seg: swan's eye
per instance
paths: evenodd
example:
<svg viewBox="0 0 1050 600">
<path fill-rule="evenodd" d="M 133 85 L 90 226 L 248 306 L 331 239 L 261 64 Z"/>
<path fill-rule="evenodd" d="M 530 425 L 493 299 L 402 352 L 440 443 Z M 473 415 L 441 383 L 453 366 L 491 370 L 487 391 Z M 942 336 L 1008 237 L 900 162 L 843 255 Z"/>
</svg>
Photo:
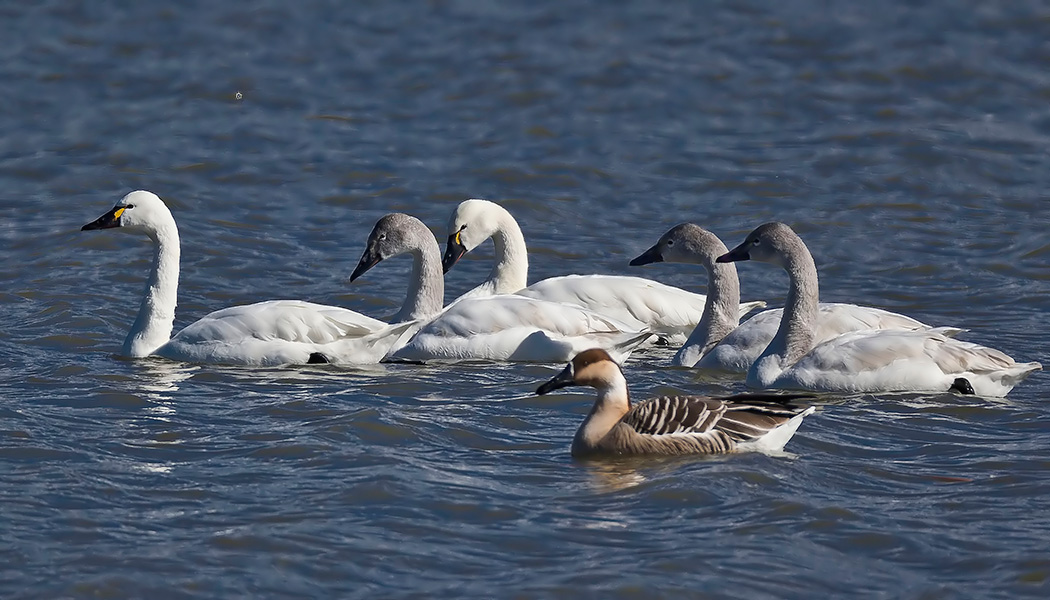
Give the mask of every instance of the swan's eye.
<svg viewBox="0 0 1050 600">
<path fill-rule="evenodd" d="M 130 204 L 129 205 L 125 205 L 123 208 L 127 209 L 131 209 L 135 208 L 135 206 Z"/>
<path fill-rule="evenodd" d="M 387 239 L 387 235 L 384 233 L 383 233 L 379 235 L 377 239 L 380 241 L 383 241 Z"/>
<path fill-rule="evenodd" d="M 669 247 L 673 247 L 674 245 L 674 240 L 667 240 L 666 244 L 668 248 Z"/>
<path fill-rule="evenodd" d="M 751 243 L 752 246 L 756 246 L 760 244 L 760 239 L 756 238 L 751 242 Z"/>
</svg>

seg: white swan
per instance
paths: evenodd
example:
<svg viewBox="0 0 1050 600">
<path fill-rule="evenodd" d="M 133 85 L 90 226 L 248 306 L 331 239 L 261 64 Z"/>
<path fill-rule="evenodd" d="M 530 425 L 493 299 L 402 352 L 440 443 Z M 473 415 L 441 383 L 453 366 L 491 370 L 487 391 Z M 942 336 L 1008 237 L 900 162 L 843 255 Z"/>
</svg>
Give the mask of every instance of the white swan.
<svg viewBox="0 0 1050 600">
<path fill-rule="evenodd" d="M 1003 396 L 1032 372 L 1042 368 L 1038 362 L 1018 363 L 1000 351 L 947 337 L 942 329 L 910 331 L 884 330 L 850 332 L 816 345 L 813 340 L 818 311 L 818 280 L 814 261 L 802 240 L 784 223 L 767 223 L 754 230 L 743 243 L 719 258 L 718 263 L 753 259 L 782 266 L 790 275 L 790 287 L 781 323 L 773 340 L 748 371 L 747 384 L 756 387 L 848 392 L 939 392 L 954 391 L 990 396 Z"/>
<path fill-rule="evenodd" d="M 463 298 L 515 293 L 526 297 L 575 304 L 626 323 L 639 322 L 649 327 L 652 332 L 680 344 L 701 319 L 706 301 L 704 296 L 654 281 L 637 277 L 602 275 L 573 275 L 549 278 L 527 287 L 528 258 L 525 240 L 517 222 L 508 211 L 496 203 L 479 199 L 470 199 L 459 204 L 450 218 L 448 240 L 442 264 L 446 274 L 463 255 L 491 237 L 495 248 L 496 261 L 487 280 L 462 296 Z M 765 305 L 761 302 L 745 303 L 739 307 L 741 315 Z"/>
<path fill-rule="evenodd" d="M 655 245 L 630 262 L 631 266 L 662 262 L 701 264 L 708 272 L 708 295 L 703 318 L 673 359 L 671 364 L 715 371 L 744 374 L 774 338 L 783 314 L 782 308 L 763 311 L 739 325 L 736 308 L 739 303 L 739 282 L 735 266 L 731 263 L 719 263 L 715 260 L 729 251 L 717 236 L 692 223 L 684 223 L 674 227 L 664 234 Z M 930 327 L 910 317 L 876 308 L 837 303 L 820 303 L 814 331 L 814 345 L 851 331 L 881 329 L 921 330 Z"/>
<path fill-rule="evenodd" d="M 405 343 L 392 349 L 387 359 L 419 361 L 452 360 L 488 360 L 562 362 L 585 348 L 603 347 L 622 359 L 652 334 L 645 327 L 627 325 L 577 306 L 515 296 L 492 296 L 483 298 L 466 298 L 458 300 L 432 318 L 425 313 L 433 311 L 433 302 L 426 303 L 432 308 L 413 315 L 420 318 L 418 331 Z M 382 260 L 398 254 L 391 247 L 410 239 L 415 261 L 413 291 L 406 303 L 411 301 L 413 293 L 425 292 L 428 296 L 440 298 L 443 293 L 440 250 L 434 237 L 422 222 L 408 215 L 394 214 L 383 218 L 370 235 L 366 249 L 351 278 L 355 279 Z"/>
<path fill-rule="evenodd" d="M 153 355 L 186 362 L 263 366 L 317 362 L 378 362 L 406 325 L 390 325 L 350 310 L 295 300 L 280 300 L 233 307 L 213 312 L 171 337 L 175 313 L 179 272 L 180 244 L 176 223 L 169 210 L 159 197 L 147 191 L 135 191 L 127 195 L 110 211 L 82 228 L 86 230 L 118 228 L 122 231 L 146 234 L 154 243 L 154 260 L 138 315 L 124 343 L 122 351 L 125 356 L 138 358 Z"/>
<path fill-rule="evenodd" d="M 578 458 L 604 456 L 645 455 L 715 454 L 746 450 L 772 452 L 781 451 L 807 415 L 815 409 L 794 405 L 791 401 L 807 396 L 799 395 L 744 394 L 721 399 L 697 396 L 667 396 L 649 399 L 632 407 L 626 381 L 620 367 L 603 350 L 593 349 L 577 355 L 563 371 L 537 389 L 537 394 L 542 395 L 567 386 L 584 385 L 596 388 L 598 395 L 590 412 L 575 434 L 571 449 L 572 456 Z"/>
</svg>

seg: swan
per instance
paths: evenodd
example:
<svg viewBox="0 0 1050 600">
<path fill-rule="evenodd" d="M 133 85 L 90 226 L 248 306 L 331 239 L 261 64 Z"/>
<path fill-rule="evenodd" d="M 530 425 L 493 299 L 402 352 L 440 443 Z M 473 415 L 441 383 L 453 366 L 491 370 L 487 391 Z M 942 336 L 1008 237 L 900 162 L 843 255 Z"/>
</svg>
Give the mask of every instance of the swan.
<svg viewBox="0 0 1050 600">
<path fill-rule="evenodd" d="M 408 340 L 392 348 L 386 359 L 422 362 L 441 360 L 485 360 L 561 362 L 587 348 L 599 346 L 624 359 L 652 334 L 645 327 L 629 325 L 577 306 L 518 296 L 491 296 L 479 298 L 462 298 L 443 309 L 428 301 L 428 309 L 407 315 L 417 319 L 418 326 Z M 406 303 L 411 301 L 412 294 L 422 291 L 439 299 L 443 294 L 440 248 L 434 236 L 421 221 L 408 215 L 396 213 L 383 218 L 370 235 L 360 262 L 350 278 L 354 280 L 383 260 L 399 253 L 392 247 L 409 240 L 414 257 L 413 286 Z"/>
<path fill-rule="evenodd" d="M 629 263 L 633 266 L 662 262 L 702 264 L 708 272 L 708 294 L 703 318 L 672 360 L 672 365 L 694 367 L 713 371 L 744 374 L 775 336 L 783 314 L 783 308 L 762 311 L 740 325 L 735 308 L 739 303 L 739 282 L 734 264 L 716 262 L 717 258 L 727 253 L 728 249 L 717 236 L 695 224 L 683 223 L 670 229 L 650 248 Z M 931 328 L 910 317 L 876 308 L 840 303 L 819 303 L 813 342 L 817 344 L 847 332 L 871 329 L 892 329 L 917 330 Z"/>
<path fill-rule="evenodd" d="M 81 229 L 88 230 L 117 228 L 121 231 L 148 235 L 154 244 L 154 260 L 138 314 L 122 347 L 123 356 L 139 358 L 153 355 L 184 362 L 263 366 L 317 362 L 377 362 L 406 325 L 390 325 L 350 310 L 295 300 L 278 300 L 228 308 L 211 313 L 171 336 L 175 315 L 179 272 L 180 242 L 175 220 L 162 200 L 151 192 L 139 190 L 129 193 L 108 212 Z"/>
<path fill-rule="evenodd" d="M 480 285 L 464 294 L 463 298 L 508 294 L 578 305 L 625 323 L 640 322 L 661 337 L 680 344 L 701 319 L 706 298 L 702 295 L 639 277 L 603 275 L 572 275 L 549 278 L 527 287 L 528 260 L 525 239 L 516 221 L 508 211 L 498 204 L 483 199 L 469 199 L 459 204 L 449 219 L 449 235 L 442 263 L 444 271 L 448 272 L 463 255 L 491 237 L 494 244 L 496 261 L 487 280 Z M 739 305 L 740 315 L 765 305 L 760 301 Z"/>
<path fill-rule="evenodd" d="M 773 452 L 781 451 L 806 416 L 814 412 L 814 407 L 799 407 L 790 402 L 806 395 L 744 394 L 721 399 L 696 396 L 666 396 L 649 399 L 632 407 L 625 377 L 617 363 L 604 350 L 592 349 L 576 355 L 563 371 L 537 389 L 537 394 L 542 395 L 566 386 L 583 385 L 595 388 L 598 393 L 593 407 L 575 434 L 571 449 L 572 456 L 578 458 L 608 455 L 649 455 L 715 454 L 746 450 Z"/>
<path fill-rule="evenodd" d="M 1019 363 L 998 350 L 948 337 L 944 328 L 921 330 L 884 330 L 848 332 L 817 345 L 814 331 L 818 313 L 818 278 L 813 258 L 799 236 L 786 224 L 773 222 L 759 226 L 737 247 L 716 259 L 720 263 L 748 260 L 767 262 L 783 267 L 790 275 L 790 286 L 781 322 L 774 338 L 747 372 L 748 386 L 856 393 L 871 392 L 956 392 L 986 396 L 1004 396 L 1030 373 L 1041 368 L 1039 362 Z"/>
</svg>

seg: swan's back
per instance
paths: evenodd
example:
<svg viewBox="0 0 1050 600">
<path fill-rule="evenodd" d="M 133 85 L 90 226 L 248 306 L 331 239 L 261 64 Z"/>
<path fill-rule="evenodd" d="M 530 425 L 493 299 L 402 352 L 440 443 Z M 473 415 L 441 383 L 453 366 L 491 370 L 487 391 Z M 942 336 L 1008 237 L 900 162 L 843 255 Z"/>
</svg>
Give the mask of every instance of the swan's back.
<svg viewBox="0 0 1050 600">
<path fill-rule="evenodd" d="M 701 368 L 740 373 L 745 373 L 753 362 L 758 358 L 776 334 L 783 314 L 782 307 L 764 311 L 747 320 L 729 334 L 717 345 L 694 365 Z M 820 303 L 813 341 L 818 344 L 831 340 L 846 333 L 870 330 L 928 330 L 929 326 L 911 317 L 877 308 L 841 303 Z"/>
<path fill-rule="evenodd" d="M 622 360 L 628 356 L 631 350 L 651 335 L 642 324 L 626 324 L 601 314 L 576 306 L 511 295 L 484 298 L 470 298 L 459 300 L 426 325 L 403 347 L 393 354 L 394 358 L 414 360 L 461 360 L 465 359 L 558 362 L 567 360 L 584 349 L 596 347 L 605 348 Z"/>
<path fill-rule="evenodd" d="M 277 300 L 227 308 L 209 314 L 184 328 L 167 343 L 157 350 L 156 354 L 173 360 L 258 366 L 307 363 L 313 353 L 323 353 L 330 362 L 340 362 L 335 349 L 344 340 L 364 337 L 388 330 L 387 324 L 351 310 L 294 300 Z M 362 362 L 378 362 L 384 353 Z"/>
<path fill-rule="evenodd" d="M 949 337 L 959 330 L 951 328 L 936 328 L 927 330 L 887 330 L 850 332 L 818 345 L 796 363 L 784 370 L 776 379 L 776 386 L 797 389 L 861 392 L 948 392 L 959 378 L 966 379 L 976 394 L 984 396 L 1004 396 L 1018 383 L 1041 366 L 1038 362 L 1018 363 L 1001 351 Z"/>
<path fill-rule="evenodd" d="M 226 308 L 209 314 L 180 331 L 174 338 L 188 344 L 207 342 L 235 342 L 245 338 L 271 339 L 319 344 L 328 343 L 349 335 L 366 335 L 387 326 L 383 322 L 351 310 L 294 300 L 276 300 Z"/>
<path fill-rule="evenodd" d="M 550 301 L 574 304 L 627 323 L 637 322 L 648 324 L 654 333 L 663 336 L 686 336 L 702 318 L 706 296 L 643 278 L 627 276 L 593 275 L 568 275 L 543 280 L 518 291 L 517 295 Z"/>
</svg>

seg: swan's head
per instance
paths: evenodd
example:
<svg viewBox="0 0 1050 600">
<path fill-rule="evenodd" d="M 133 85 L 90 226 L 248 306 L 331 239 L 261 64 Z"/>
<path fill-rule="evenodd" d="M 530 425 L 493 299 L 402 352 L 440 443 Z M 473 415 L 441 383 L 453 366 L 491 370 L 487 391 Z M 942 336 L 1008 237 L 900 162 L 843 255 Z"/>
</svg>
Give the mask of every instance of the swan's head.
<svg viewBox="0 0 1050 600">
<path fill-rule="evenodd" d="M 761 225 L 750 233 L 743 243 L 716 259 L 720 263 L 749 260 L 753 260 L 785 266 L 787 257 L 791 255 L 801 240 L 788 225 L 777 222 L 772 222 Z"/>
<path fill-rule="evenodd" d="M 712 265 L 718 257 L 726 253 L 727 249 L 718 237 L 695 224 L 689 223 L 684 223 L 674 227 L 664 234 L 657 243 L 629 263 L 632 266 L 636 266 L 659 262 L 692 263 L 697 264 Z"/>
<path fill-rule="evenodd" d="M 381 261 L 408 252 L 418 250 L 422 247 L 423 241 L 420 236 L 430 236 L 433 244 L 433 235 L 419 219 L 403 213 L 391 213 L 380 218 L 375 225 L 368 238 L 365 250 L 357 266 L 349 278 L 353 281 Z"/>
<path fill-rule="evenodd" d="M 483 199 L 469 199 L 459 204 L 451 216 L 448 225 L 449 236 L 442 262 L 443 270 L 447 273 L 458 261 L 465 254 L 470 251 L 495 234 L 498 229 L 501 218 L 505 215 L 509 217 L 509 213 L 499 205 Z"/>
<path fill-rule="evenodd" d="M 145 233 L 152 236 L 161 228 L 175 222 L 169 210 L 160 198 L 151 192 L 139 190 L 129 193 L 109 211 L 94 221 L 83 226 L 82 230 L 91 230 L 115 228 L 119 228 L 123 231 Z"/>
<path fill-rule="evenodd" d="M 576 355 L 566 368 L 553 378 L 540 386 L 537 390 L 537 395 L 543 395 L 560 388 L 572 386 L 589 386 L 598 389 L 606 389 L 618 385 L 624 378 L 620 367 L 605 350 L 595 348 L 584 351 Z"/>
</svg>

